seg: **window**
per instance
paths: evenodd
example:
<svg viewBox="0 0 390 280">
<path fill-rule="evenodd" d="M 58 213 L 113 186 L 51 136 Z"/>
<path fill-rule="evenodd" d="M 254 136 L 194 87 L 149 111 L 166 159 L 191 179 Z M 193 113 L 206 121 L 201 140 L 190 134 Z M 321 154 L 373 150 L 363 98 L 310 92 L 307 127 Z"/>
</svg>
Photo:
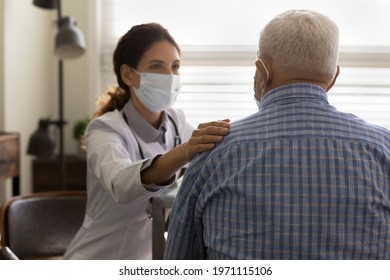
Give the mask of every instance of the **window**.
<svg viewBox="0 0 390 280">
<path fill-rule="evenodd" d="M 181 71 L 183 87 L 175 106 L 184 110 L 189 121 L 195 125 L 200 122 L 223 118 L 238 119 L 257 111 L 253 96 L 253 86 L 254 62 L 259 32 L 266 23 L 277 14 L 289 9 L 303 8 L 316 10 L 329 16 L 340 26 L 340 60 L 341 72 L 335 86 L 329 93 L 329 102 L 341 110 L 355 114 L 373 123 L 390 128 L 390 36 L 385 35 L 385 27 L 390 25 L 390 18 L 387 14 L 387 0 L 372 0 L 368 6 L 365 0 L 347 0 L 342 2 L 335 0 L 329 0 L 323 3 L 307 0 L 285 1 L 281 0 L 267 1 L 243 0 L 238 1 L 222 0 L 201 0 L 193 1 L 171 0 L 154 1 L 150 0 L 136 1 L 103 0 L 103 50 L 102 65 L 103 75 L 102 82 L 104 86 L 114 83 L 111 63 L 113 50 L 118 38 L 133 25 L 152 21 L 160 23 L 169 30 L 182 48 L 182 66 Z"/>
</svg>

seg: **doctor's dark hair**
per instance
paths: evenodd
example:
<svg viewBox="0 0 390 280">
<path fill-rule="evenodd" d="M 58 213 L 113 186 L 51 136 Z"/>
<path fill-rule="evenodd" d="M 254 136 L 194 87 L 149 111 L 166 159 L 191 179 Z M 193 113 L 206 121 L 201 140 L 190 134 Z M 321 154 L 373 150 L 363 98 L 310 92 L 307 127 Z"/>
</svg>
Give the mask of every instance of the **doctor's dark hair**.
<svg viewBox="0 0 390 280">
<path fill-rule="evenodd" d="M 108 90 L 108 92 L 102 97 L 97 100 L 97 103 L 99 107 L 93 117 L 97 117 L 105 113 L 116 109 L 121 110 L 130 98 L 131 93 L 129 88 L 123 81 L 121 77 L 120 69 L 123 64 L 125 64 L 135 69 L 137 69 L 138 64 L 145 52 L 156 43 L 162 41 L 168 41 L 177 49 L 180 55 L 180 48 L 174 39 L 164 27 L 157 23 L 148 23 L 134 26 L 125 34 L 119 40 L 113 55 L 113 62 L 114 70 L 118 84 L 118 85 Z"/>
</svg>

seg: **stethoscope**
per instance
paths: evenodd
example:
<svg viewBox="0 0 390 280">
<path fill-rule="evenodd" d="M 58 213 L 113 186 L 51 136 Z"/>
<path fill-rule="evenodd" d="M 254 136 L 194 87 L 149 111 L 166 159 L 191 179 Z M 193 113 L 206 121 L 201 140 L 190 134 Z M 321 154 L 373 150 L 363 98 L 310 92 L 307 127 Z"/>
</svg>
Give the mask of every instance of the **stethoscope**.
<svg viewBox="0 0 390 280">
<path fill-rule="evenodd" d="M 174 147 L 175 147 L 181 144 L 181 140 L 177 126 L 173 118 L 168 114 L 167 115 L 169 120 L 170 120 L 174 127 L 175 131 L 174 143 Z M 140 156 L 141 156 L 141 159 L 145 159 L 143 151 L 137 137 L 135 137 L 138 147 Z M 122 114 L 125 121 L 129 127 L 130 127 L 126 114 L 122 111 Z"/>
<path fill-rule="evenodd" d="M 174 127 L 175 131 L 174 146 L 175 147 L 181 144 L 181 140 L 177 126 L 173 118 L 168 114 L 167 113 L 168 118 L 172 123 Z M 152 199 L 154 198 L 150 198 L 149 201 L 150 203 L 146 210 L 147 217 L 151 220 L 153 219 L 152 214 Z M 135 139 L 137 143 L 140 155 L 142 160 L 145 159 L 143 151 L 139 142 L 136 136 L 135 135 Z M 127 117 L 123 111 L 122 110 L 122 115 L 125 121 L 130 128 L 130 126 Z"/>
</svg>

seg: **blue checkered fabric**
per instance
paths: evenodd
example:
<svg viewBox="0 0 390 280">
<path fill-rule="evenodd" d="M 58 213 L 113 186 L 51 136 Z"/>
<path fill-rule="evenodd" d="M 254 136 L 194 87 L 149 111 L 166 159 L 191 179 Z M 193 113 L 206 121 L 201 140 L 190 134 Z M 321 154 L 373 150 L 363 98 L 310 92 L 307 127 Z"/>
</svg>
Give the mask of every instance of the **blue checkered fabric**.
<svg viewBox="0 0 390 280">
<path fill-rule="evenodd" d="M 195 157 L 187 171 L 172 209 L 166 254 L 166 259 L 386 259 L 390 259 L 390 131 L 368 123 L 351 114 L 342 113 L 328 103 L 327 94 L 321 87 L 308 84 L 292 84 L 275 89 L 267 94 L 263 99 L 258 113 L 231 124 L 231 131 L 224 141 L 209 153 L 203 153 Z"/>
</svg>

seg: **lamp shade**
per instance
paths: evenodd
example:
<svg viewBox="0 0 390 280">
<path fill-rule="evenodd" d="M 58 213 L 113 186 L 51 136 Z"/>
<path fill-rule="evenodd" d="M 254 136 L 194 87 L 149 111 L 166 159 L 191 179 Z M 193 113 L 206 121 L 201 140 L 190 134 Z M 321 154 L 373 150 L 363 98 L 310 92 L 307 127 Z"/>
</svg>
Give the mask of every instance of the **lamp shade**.
<svg viewBox="0 0 390 280">
<path fill-rule="evenodd" d="M 82 55 L 85 51 L 86 45 L 83 34 L 79 28 L 77 27 L 75 19 L 71 17 L 65 17 L 60 20 L 60 27 L 55 39 L 55 54 L 58 58 L 63 59 L 71 59 L 76 58 Z"/>
<path fill-rule="evenodd" d="M 33 1 L 33 5 L 34 5 L 41 8 L 48 9 L 56 9 L 58 6 L 58 0 L 35 0 Z"/>
<path fill-rule="evenodd" d="M 27 153 L 31 155 L 37 155 L 35 156 L 50 158 L 54 156 L 55 142 L 52 136 L 49 131 L 50 120 L 39 120 L 39 127 L 31 136 L 29 142 Z"/>
</svg>

